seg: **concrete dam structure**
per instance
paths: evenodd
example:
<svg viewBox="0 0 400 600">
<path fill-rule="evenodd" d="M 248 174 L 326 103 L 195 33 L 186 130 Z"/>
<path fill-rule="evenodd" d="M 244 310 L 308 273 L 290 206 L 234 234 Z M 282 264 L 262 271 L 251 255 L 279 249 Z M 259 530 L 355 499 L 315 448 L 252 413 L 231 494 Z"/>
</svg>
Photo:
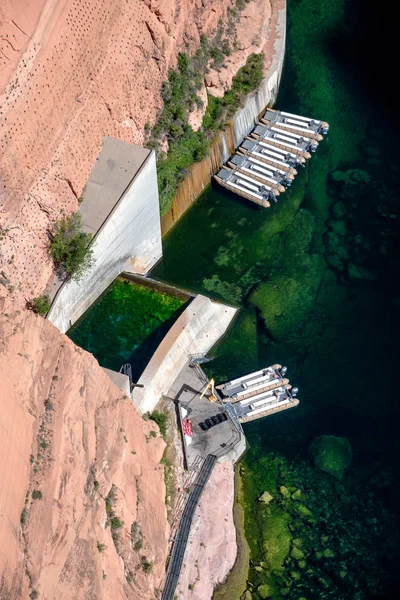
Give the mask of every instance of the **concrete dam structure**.
<svg viewBox="0 0 400 600">
<path fill-rule="evenodd" d="M 94 166 L 83 194 L 83 200 L 79 209 L 82 216 L 83 229 L 93 235 L 94 262 L 90 269 L 78 283 L 72 280 L 64 282 L 57 281 L 53 289 L 53 302 L 47 318 L 64 333 L 73 325 L 122 271 L 146 274 L 162 256 L 161 234 L 155 152 L 105 136 L 102 149 Z"/>
<path fill-rule="evenodd" d="M 192 301 L 170 329 L 155 352 L 137 383 L 143 386 L 134 388 L 132 395 L 133 403 L 142 414 L 153 410 L 162 396 L 167 395 L 177 376 L 187 362 L 190 355 L 196 353 L 206 354 L 212 347 L 225 333 L 236 313 L 237 309 L 218 302 L 214 302 L 205 296 L 199 295 Z"/>
</svg>

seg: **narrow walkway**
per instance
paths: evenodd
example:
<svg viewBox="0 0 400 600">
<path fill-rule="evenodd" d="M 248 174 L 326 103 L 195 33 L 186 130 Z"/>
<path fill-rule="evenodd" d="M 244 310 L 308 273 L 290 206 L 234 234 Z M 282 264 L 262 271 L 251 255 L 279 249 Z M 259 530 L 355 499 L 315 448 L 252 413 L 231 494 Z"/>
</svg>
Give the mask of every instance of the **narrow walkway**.
<svg viewBox="0 0 400 600">
<path fill-rule="evenodd" d="M 217 458 L 216 456 L 209 454 L 206 458 L 199 473 L 194 483 L 185 506 L 175 540 L 170 560 L 165 584 L 162 596 L 162 600 L 173 600 L 183 561 L 193 517 L 201 495 L 207 483 L 216 462 Z"/>
</svg>

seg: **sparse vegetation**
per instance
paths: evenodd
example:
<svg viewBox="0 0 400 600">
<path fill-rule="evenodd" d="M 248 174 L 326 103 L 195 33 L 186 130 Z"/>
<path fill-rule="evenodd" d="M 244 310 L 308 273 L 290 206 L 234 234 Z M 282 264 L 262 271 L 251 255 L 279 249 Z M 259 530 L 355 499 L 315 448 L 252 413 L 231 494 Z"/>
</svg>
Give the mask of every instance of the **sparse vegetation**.
<svg viewBox="0 0 400 600">
<path fill-rule="evenodd" d="M 50 399 L 48 397 L 44 402 L 45 407 L 46 411 L 50 411 L 54 410 L 54 406 Z"/>
<path fill-rule="evenodd" d="M 126 576 L 126 580 L 129 585 L 131 583 L 135 581 L 134 575 L 132 571 L 129 571 Z"/>
<path fill-rule="evenodd" d="M 112 530 L 116 530 L 120 529 L 123 525 L 123 521 L 117 517 L 115 516 L 113 516 L 110 521 L 110 523 Z"/>
<path fill-rule="evenodd" d="M 157 423 L 158 426 L 160 430 L 161 435 L 165 438 L 167 430 L 168 421 L 168 417 L 167 415 L 156 410 L 154 410 L 150 415 L 150 419 Z"/>
<path fill-rule="evenodd" d="M 142 557 L 141 562 L 142 567 L 143 571 L 147 574 L 152 572 L 153 568 L 153 562 L 149 561 L 148 561 L 146 557 Z"/>
<path fill-rule="evenodd" d="M 113 484 L 105 500 L 107 518 L 105 526 L 107 527 L 110 526 L 112 538 L 116 548 L 119 552 L 119 530 L 123 527 L 124 523 L 115 513 L 114 509 L 114 505 L 117 498 L 117 487 Z"/>
<path fill-rule="evenodd" d="M 32 299 L 31 301 L 27 302 L 27 308 L 28 308 L 37 314 L 44 316 L 48 313 L 49 309 L 50 309 L 51 303 L 50 299 L 48 295 L 42 295 Z"/>
<path fill-rule="evenodd" d="M 49 233 L 50 239 L 49 251 L 55 265 L 58 275 L 63 278 L 71 278 L 78 282 L 93 264 L 93 247 L 90 245 L 92 238 L 91 234 L 84 232 L 82 228 L 82 218 L 80 213 L 74 213 L 69 216 L 62 218 L 56 222 L 53 228 Z"/>
<path fill-rule="evenodd" d="M 32 498 L 33 500 L 42 499 L 42 492 L 39 490 L 34 490 L 32 493 Z"/>
<path fill-rule="evenodd" d="M 168 209 L 179 184 L 185 177 L 191 164 L 204 158 L 207 154 L 210 144 L 218 132 L 234 114 L 238 107 L 242 105 L 247 94 L 259 86 L 263 77 L 263 54 L 252 54 L 233 79 L 231 90 L 225 94 L 223 98 L 208 97 L 208 105 L 201 128 L 195 133 L 188 123 L 188 113 L 202 104 L 197 95 L 198 90 L 202 87 L 208 63 L 211 56 L 215 68 L 220 68 L 226 55 L 231 53 L 229 44 L 223 42 L 222 51 L 218 45 L 211 45 L 205 36 L 203 37 L 201 46 L 191 59 L 185 53 L 178 56 L 178 69 L 169 72 L 168 81 L 164 83 L 162 90 L 164 105 L 146 145 L 157 150 L 158 158 L 158 181 L 160 193 L 160 205 L 162 214 Z M 162 141 L 167 141 L 169 146 L 167 156 L 159 150 Z"/>
</svg>

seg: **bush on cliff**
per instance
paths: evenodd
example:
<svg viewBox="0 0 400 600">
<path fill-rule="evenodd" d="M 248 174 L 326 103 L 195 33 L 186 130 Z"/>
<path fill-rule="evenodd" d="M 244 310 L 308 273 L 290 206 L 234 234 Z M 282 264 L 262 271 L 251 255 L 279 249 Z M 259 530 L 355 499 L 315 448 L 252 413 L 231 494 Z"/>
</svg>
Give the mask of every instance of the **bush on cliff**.
<svg viewBox="0 0 400 600">
<path fill-rule="evenodd" d="M 50 308 L 51 302 L 49 296 L 45 295 L 40 296 L 33 299 L 27 303 L 27 307 L 35 313 L 43 316 L 46 315 Z"/>
<path fill-rule="evenodd" d="M 62 218 L 54 224 L 53 230 L 49 232 L 50 238 L 49 252 L 54 262 L 58 275 L 63 278 L 68 277 L 78 282 L 93 264 L 93 249 L 90 245 L 92 238 L 91 234 L 82 231 L 82 218 L 80 213 L 74 213 L 69 216 Z"/>
</svg>

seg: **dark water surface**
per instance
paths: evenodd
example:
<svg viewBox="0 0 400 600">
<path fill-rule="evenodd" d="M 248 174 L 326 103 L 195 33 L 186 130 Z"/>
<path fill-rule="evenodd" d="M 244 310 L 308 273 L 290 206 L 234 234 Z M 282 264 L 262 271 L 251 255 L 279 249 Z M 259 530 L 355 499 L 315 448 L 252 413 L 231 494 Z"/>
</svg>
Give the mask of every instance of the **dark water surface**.
<svg viewBox="0 0 400 600">
<path fill-rule="evenodd" d="M 137 381 L 154 352 L 165 335 L 184 307 L 184 301 L 172 296 L 129 281 L 125 279 L 117 279 L 100 297 L 74 326 L 68 332 L 68 336 L 79 346 L 92 353 L 103 367 L 118 371 L 127 362 L 131 363 L 133 380 Z"/>
<path fill-rule="evenodd" d="M 396 278 L 399 264 L 398 178 L 399 174 L 394 100 L 390 82 L 396 76 L 394 26 L 383 23 L 378 6 L 339 0 L 290 0 L 286 63 L 277 108 L 328 121 L 332 128 L 315 155 L 277 205 L 263 211 L 217 188 L 209 188 L 164 241 L 164 259 L 152 276 L 241 306 L 241 311 L 233 327 L 216 349 L 210 371 L 219 381 L 276 362 L 289 366 L 288 376 L 300 389 L 300 408 L 258 421 L 244 429 L 251 446 L 241 466 L 245 486 L 246 532 L 252 556 L 248 588 L 254 598 L 400 598 L 395 566 L 399 507 L 399 408 L 397 377 L 400 294 Z M 346 437 L 352 446 L 352 461 L 341 480 L 315 468 L 309 452 L 310 442 L 319 434 Z M 267 489 L 274 498 L 268 506 L 257 499 Z"/>
</svg>

